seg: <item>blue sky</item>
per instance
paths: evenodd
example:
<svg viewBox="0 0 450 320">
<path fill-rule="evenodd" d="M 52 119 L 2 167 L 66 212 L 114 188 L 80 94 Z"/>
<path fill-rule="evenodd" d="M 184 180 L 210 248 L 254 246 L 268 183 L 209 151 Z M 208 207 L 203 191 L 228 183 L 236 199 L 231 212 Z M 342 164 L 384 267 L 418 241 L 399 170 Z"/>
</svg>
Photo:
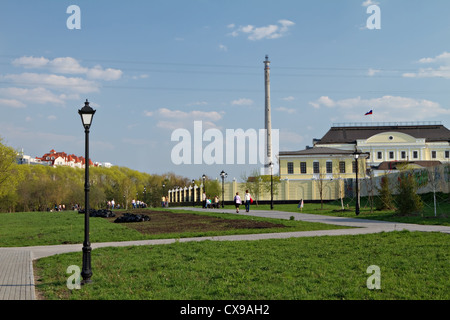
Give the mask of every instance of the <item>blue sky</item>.
<svg viewBox="0 0 450 320">
<path fill-rule="evenodd" d="M 254 0 L 74 1 L 22 1 L 2 0 L 0 7 L 0 135 L 7 144 L 32 156 L 40 156 L 52 149 L 84 155 L 84 132 L 77 112 L 87 98 L 96 111 L 90 137 L 91 144 L 90 155 L 93 161 L 108 162 L 145 172 L 160 174 L 171 172 L 191 178 L 198 178 L 204 173 L 213 178 L 218 177 L 221 170 L 238 179 L 261 165 L 215 164 L 175 165 L 171 153 L 178 142 L 170 140 L 174 130 L 184 128 L 193 134 L 193 121 L 202 121 L 204 130 L 214 128 L 225 134 L 227 129 L 264 129 L 264 58 L 267 53 L 271 62 L 271 88 L 272 128 L 280 131 L 279 150 L 300 150 L 312 144 L 312 139 L 322 137 L 334 122 L 401 121 L 439 121 L 449 126 L 450 30 L 448 1 L 318 0 Z M 367 29 L 367 21 L 371 14 L 366 12 L 369 5 L 377 5 L 380 10 L 380 29 Z M 80 29 L 68 29 L 66 22 L 72 14 L 66 12 L 70 4 L 80 7 Z M 370 109 L 374 112 L 372 118 L 363 115 Z"/>
</svg>

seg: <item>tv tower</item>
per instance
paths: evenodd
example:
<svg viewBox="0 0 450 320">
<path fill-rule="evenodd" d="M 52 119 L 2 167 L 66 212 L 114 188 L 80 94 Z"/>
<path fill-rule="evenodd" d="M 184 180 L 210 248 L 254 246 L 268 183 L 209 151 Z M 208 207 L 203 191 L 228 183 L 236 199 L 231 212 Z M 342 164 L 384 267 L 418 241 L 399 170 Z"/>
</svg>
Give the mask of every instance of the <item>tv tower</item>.
<svg viewBox="0 0 450 320">
<path fill-rule="evenodd" d="M 264 69 L 265 75 L 265 123 L 266 139 L 265 170 L 265 174 L 271 174 L 271 170 L 270 165 L 272 162 L 272 146 L 271 125 L 271 121 L 270 98 L 270 62 L 268 59 L 268 55 L 266 55 L 264 63 L 265 67 Z"/>
</svg>

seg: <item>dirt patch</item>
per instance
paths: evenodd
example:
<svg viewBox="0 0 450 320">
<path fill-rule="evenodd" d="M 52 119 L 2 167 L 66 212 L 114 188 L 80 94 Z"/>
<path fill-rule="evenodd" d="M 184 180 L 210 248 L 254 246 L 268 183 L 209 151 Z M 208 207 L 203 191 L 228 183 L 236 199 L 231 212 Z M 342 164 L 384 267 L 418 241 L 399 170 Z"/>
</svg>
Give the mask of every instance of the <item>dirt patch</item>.
<svg viewBox="0 0 450 320">
<path fill-rule="evenodd" d="M 135 214 L 146 215 L 150 217 L 150 221 L 123 224 L 125 226 L 134 229 L 144 234 L 159 234 L 170 233 L 193 232 L 220 231 L 239 229 L 253 229 L 276 228 L 284 228 L 285 226 L 281 224 L 243 219 L 227 219 L 218 217 L 214 217 L 185 213 L 174 213 L 166 211 L 159 211 L 141 210 L 140 209 L 129 211 Z M 125 213 L 116 213 L 116 218 L 106 218 L 111 222 Z"/>
</svg>

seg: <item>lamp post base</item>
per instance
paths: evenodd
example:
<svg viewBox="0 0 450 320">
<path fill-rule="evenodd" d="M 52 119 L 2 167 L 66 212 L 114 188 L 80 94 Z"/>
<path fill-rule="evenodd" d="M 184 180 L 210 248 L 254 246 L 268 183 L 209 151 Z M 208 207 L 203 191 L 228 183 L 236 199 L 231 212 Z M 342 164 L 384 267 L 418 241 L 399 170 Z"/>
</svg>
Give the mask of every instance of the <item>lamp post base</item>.
<svg viewBox="0 0 450 320">
<path fill-rule="evenodd" d="M 81 284 L 91 283 L 92 272 L 91 265 L 91 253 L 92 249 L 89 244 L 82 247 L 83 255 L 83 265 L 81 275 L 83 279 L 81 282 Z"/>
</svg>

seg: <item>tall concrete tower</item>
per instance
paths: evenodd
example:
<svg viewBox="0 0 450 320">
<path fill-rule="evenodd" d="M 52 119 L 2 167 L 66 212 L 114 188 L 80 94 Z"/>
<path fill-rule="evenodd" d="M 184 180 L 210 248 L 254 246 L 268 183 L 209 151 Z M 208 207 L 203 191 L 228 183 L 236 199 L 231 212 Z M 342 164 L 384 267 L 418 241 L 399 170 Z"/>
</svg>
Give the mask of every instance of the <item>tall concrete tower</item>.
<svg viewBox="0 0 450 320">
<path fill-rule="evenodd" d="M 268 59 L 268 55 L 266 55 L 264 63 L 265 67 L 264 69 L 265 75 L 265 119 L 266 141 L 265 166 L 265 174 L 271 174 L 271 169 L 269 165 L 272 163 L 272 146 L 271 123 L 271 118 L 270 95 L 270 62 Z"/>
</svg>

